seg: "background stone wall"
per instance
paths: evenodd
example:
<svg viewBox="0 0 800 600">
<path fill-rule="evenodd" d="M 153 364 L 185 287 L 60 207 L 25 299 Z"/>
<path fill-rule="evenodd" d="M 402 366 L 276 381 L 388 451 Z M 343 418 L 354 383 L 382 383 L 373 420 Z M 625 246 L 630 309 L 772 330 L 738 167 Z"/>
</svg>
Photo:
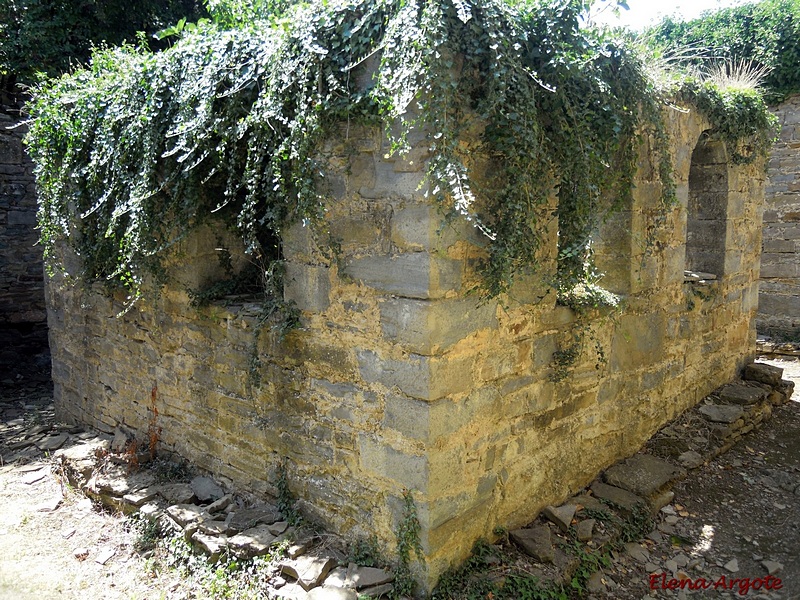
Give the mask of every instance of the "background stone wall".
<svg viewBox="0 0 800 600">
<path fill-rule="evenodd" d="M 764 217 L 763 250 L 761 265 L 761 284 L 757 324 L 759 332 L 787 341 L 800 341 L 800 96 L 796 95 L 787 100 L 775 109 L 781 128 L 779 140 L 773 148 L 768 165 L 768 176 Z"/>
<path fill-rule="evenodd" d="M 679 201 L 655 236 L 649 234 L 660 211 L 660 187 L 645 143 L 632 204 L 606 224 L 595 245 L 599 265 L 609 269 L 608 286 L 625 297 L 621 309 L 592 311 L 582 318 L 560 305 L 541 280 L 555 269 L 555 226 L 539 274 L 519 283 L 503 301 L 481 304 L 468 292 L 477 280 L 473 265 L 485 250 L 482 236 L 464 221 L 445 222 L 426 197 L 422 174 L 427 156 L 423 139 L 410 140 L 415 149 L 406 158 L 386 159 L 386 144 L 377 130 L 350 131 L 348 139 L 329 144 L 327 232 L 298 225 L 283 234 L 286 269 L 285 295 L 302 311 L 301 326 L 281 338 L 267 327 L 258 334 L 258 304 L 241 302 L 194 310 L 182 285 L 174 285 L 117 318 L 123 304 L 56 277 L 47 286 L 57 410 L 61 418 L 88 423 L 109 431 L 121 425 L 145 435 L 152 418 L 151 399 L 155 396 L 162 444 L 235 484 L 269 495 L 279 461 L 287 465 L 290 485 L 307 514 L 350 538 L 375 533 L 391 550 L 404 488 L 413 490 L 420 517 L 428 583 L 467 554 L 478 536 L 490 537 L 496 525 L 512 528 L 529 522 L 544 505 L 559 502 L 589 482 L 603 468 L 638 449 L 656 429 L 733 376 L 754 351 L 764 165 L 724 168 L 724 206 L 724 263 L 714 282 L 685 281 L 690 194 L 703 193 L 705 178 L 690 182 L 691 165 L 706 149 L 706 125 L 695 114 L 669 113 Z M 191 287 L 213 278 L 214 240 L 200 234 L 184 248 L 177 271 Z M 581 354 L 564 379 L 555 382 L 554 353 L 570 347 L 578 330 L 587 330 Z"/>
<path fill-rule="evenodd" d="M 37 205 L 32 163 L 24 151 L 22 138 L 26 131 L 25 125 L 21 127 L 18 106 L 1 105 L 0 110 L 0 373 L 11 373 L 20 358 L 19 352 L 35 354 L 47 349 L 46 313 L 44 295 L 42 252 L 36 244 L 39 233 L 35 230 Z"/>
</svg>

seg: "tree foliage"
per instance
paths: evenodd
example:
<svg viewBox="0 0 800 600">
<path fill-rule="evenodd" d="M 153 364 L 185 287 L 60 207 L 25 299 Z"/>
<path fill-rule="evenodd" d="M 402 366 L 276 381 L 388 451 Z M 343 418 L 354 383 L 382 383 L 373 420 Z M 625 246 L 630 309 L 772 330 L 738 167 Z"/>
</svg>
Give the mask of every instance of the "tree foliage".
<svg viewBox="0 0 800 600">
<path fill-rule="evenodd" d="M 590 275 L 588 241 L 603 217 L 630 198 L 638 132 L 663 135 L 659 95 L 636 54 L 612 34 L 581 28 L 581 16 L 590 2 L 574 0 L 510 3 L 500 0 L 342 0 L 304 5 L 264 2 L 257 13 L 226 12 L 208 2 L 217 22 L 201 21 L 164 53 L 131 46 L 95 52 L 90 67 L 38 87 L 31 110 L 34 118 L 28 140 L 40 190 L 42 239 L 49 257 L 57 240 L 68 239 L 83 259 L 86 278 L 122 282 L 136 295 L 144 273 L 160 273 L 162 252 L 215 212 L 230 216 L 252 254 L 275 259 L 274 244 L 290 221 L 320 217 L 324 202 L 318 184 L 325 173 L 319 145 L 344 119 L 400 125 L 394 146 L 402 153 L 406 132 L 415 127 L 427 132 L 432 157 L 428 174 L 431 191 L 445 207 L 472 220 L 488 236 L 488 254 L 482 265 L 483 291 L 492 297 L 507 290 L 516 275 L 537 265 L 550 198 L 557 197 L 559 230 L 559 287 L 568 287 Z M 658 144 L 667 203 L 672 188 L 667 144 Z M 468 151 L 462 141 L 473 135 Z"/>
<path fill-rule="evenodd" d="M 0 0 L 0 75 L 24 83 L 31 83 L 39 72 L 52 76 L 64 73 L 78 65 L 86 64 L 91 56 L 92 47 L 101 44 L 113 45 L 135 41 L 137 32 L 142 31 L 152 33 L 183 17 L 195 18 L 204 15 L 199 0 Z"/>
<path fill-rule="evenodd" d="M 746 4 L 709 13 L 698 19 L 687 22 L 681 22 L 667 18 L 648 33 L 657 42 L 700 65 L 715 59 L 751 60 L 771 70 L 764 79 L 769 101 L 779 101 L 788 95 L 800 92 L 800 0 L 764 0 L 757 3 Z"/>
</svg>

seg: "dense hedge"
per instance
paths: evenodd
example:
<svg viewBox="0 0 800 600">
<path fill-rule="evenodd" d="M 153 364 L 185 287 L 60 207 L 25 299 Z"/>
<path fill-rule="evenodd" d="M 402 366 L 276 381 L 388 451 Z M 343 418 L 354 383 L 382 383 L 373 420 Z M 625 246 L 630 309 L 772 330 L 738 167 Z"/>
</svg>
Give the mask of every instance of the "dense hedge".
<svg viewBox="0 0 800 600">
<path fill-rule="evenodd" d="M 687 22 L 680 22 L 668 18 L 647 33 L 653 40 L 675 50 L 683 57 L 692 57 L 693 62 L 699 65 L 707 64 L 709 59 L 724 58 L 750 60 L 772 69 L 764 81 L 769 101 L 779 101 L 788 95 L 800 92 L 800 0 L 765 0 L 761 2 L 716 11 L 698 19 Z"/>
</svg>

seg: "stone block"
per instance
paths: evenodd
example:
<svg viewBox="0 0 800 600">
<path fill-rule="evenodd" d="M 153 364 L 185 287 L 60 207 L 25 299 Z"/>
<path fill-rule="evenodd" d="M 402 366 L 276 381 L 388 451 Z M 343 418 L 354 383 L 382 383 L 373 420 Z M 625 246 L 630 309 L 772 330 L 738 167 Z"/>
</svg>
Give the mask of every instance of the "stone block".
<svg viewBox="0 0 800 600">
<path fill-rule="evenodd" d="M 361 466 L 366 471 L 379 477 L 391 479 L 407 489 L 425 491 L 428 485 L 429 471 L 428 462 L 426 457 L 403 452 L 388 445 L 385 440 L 378 440 L 368 434 L 361 434 L 359 438 L 359 450 Z"/>
<path fill-rule="evenodd" d="M 321 585 L 328 573 L 336 566 L 336 562 L 333 558 L 327 557 L 319 557 L 308 555 L 291 560 L 285 561 L 281 564 L 281 572 L 298 581 L 297 582 L 304 590 L 308 591 Z"/>
<path fill-rule="evenodd" d="M 783 369 L 775 366 L 763 363 L 754 363 L 746 366 L 743 375 L 743 379 L 763 383 L 772 386 L 778 386 L 781 382 L 783 373 Z"/>
<path fill-rule="evenodd" d="M 293 302 L 301 311 L 316 312 L 322 312 L 327 309 L 330 304 L 330 297 L 332 285 L 330 268 L 322 266 L 313 266 L 289 262 L 286 266 L 286 271 L 284 281 L 284 300 Z"/>
<path fill-rule="evenodd" d="M 441 352 L 480 329 L 497 329 L 496 302 L 481 304 L 475 299 L 445 299 L 432 301 L 403 298 L 393 298 L 380 303 L 381 324 L 384 335 L 391 341 L 401 344 L 409 351 L 417 354 L 428 355 Z"/>
<path fill-rule="evenodd" d="M 741 405 L 748 405 L 757 403 L 763 401 L 767 396 L 767 391 L 759 387 L 743 384 L 734 383 L 728 384 L 719 389 L 720 402 Z"/>
<path fill-rule="evenodd" d="M 383 425 L 400 433 L 409 438 L 428 442 L 430 435 L 430 414 L 431 406 L 428 402 L 399 395 L 392 395 L 385 398 L 385 407 Z"/>
<path fill-rule="evenodd" d="M 528 555 L 540 562 L 545 563 L 553 563 L 555 556 L 555 550 L 552 543 L 552 536 L 549 526 L 545 525 L 538 525 L 530 528 L 514 530 L 509 533 L 510 538 Z"/>
<path fill-rule="evenodd" d="M 699 407 L 699 412 L 705 416 L 709 421 L 717 423 L 726 423 L 724 424 L 734 423 L 743 416 L 744 411 L 740 406 L 734 405 L 716 405 L 712 404 Z"/>
<path fill-rule="evenodd" d="M 317 245 L 315 239 L 315 232 L 312 225 L 300 221 L 293 224 L 283 231 L 281 237 L 282 252 L 285 259 L 290 262 L 294 261 L 301 262 L 304 260 L 310 260 L 315 254 L 317 250 Z"/>
<path fill-rule="evenodd" d="M 353 259 L 344 267 L 344 273 L 370 287 L 379 291 L 405 297 L 423 299 L 440 298 L 451 292 L 458 292 L 461 288 L 462 275 L 460 262 L 455 260 L 435 257 L 423 252 L 418 252 L 391 256 L 372 256 Z"/>
<path fill-rule="evenodd" d="M 626 490 L 600 482 L 596 482 L 591 485 L 591 489 L 594 495 L 598 498 L 607 501 L 629 513 L 637 510 L 637 507 L 642 507 L 646 505 L 645 500 L 641 497 Z"/>
<path fill-rule="evenodd" d="M 270 532 L 268 526 L 262 525 L 260 526 L 247 529 L 227 539 L 227 546 L 238 556 L 248 558 L 262 555 L 267 553 L 271 544 L 276 540 L 276 536 Z"/>
<path fill-rule="evenodd" d="M 388 215 L 369 213 L 364 214 L 338 217 L 331 220 L 330 229 L 332 237 L 339 242 L 344 251 L 349 249 L 361 252 L 371 248 L 379 249 L 383 248 L 384 235 L 383 226 L 383 221 L 388 220 Z"/>
<path fill-rule="evenodd" d="M 662 314 L 656 312 L 644 315 L 625 315 L 620 318 L 612 340 L 610 361 L 612 370 L 624 370 L 639 367 L 647 364 L 651 361 L 653 356 L 658 356 L 663 352 L 666 327 L 666 321 Z"/>
<path fill-rule="evenodd" d="M 461 239 L 477 246 L 485 246 L 489 239 L 473 224 L 458 214 L 447 218 L 437 207 L 426 203 L 404 205 L 396 209 L 391 219 L 391 241 L 399 248 L 416 252 L 425 251 L 445 250 Z"/>
<path fill-rule="evenodd" d="M 544 516 L 559 527 L 563 533 L 568 533 L 573 518 L 577 509 L 577 505 L 573 504 L 566 504 L 559 507 L 551 506 L 546 506 L 543 511 Z"/>
<path fill-rule="evenodd" d="M 17 226 L 15 225 L 34 227 L 37 223 L 37 218 L 36 209 L 34 208 L 30 210 L 10 210 L 7 214 L 7 222 L 8 226 Z"/>
<path fill-rule="evenodd" d="M 631 492 L 639 496 L 648 498 L 653 496 L 673 481 L 687 476 L 685 470 L 659 458 L 646 454 L 637 454 L 623 462 L 612 466 L 604 473 L 604 478 L 607 483 Z"/>
<path fill-rule="evenodd" d="M 768 254 L 795 253 L 797 250 L 797 246 L 796 242 L 792 240 L 772 239 L 766 239 L 766 236 L 763 243 L 763 252 L 768 255 Z M 762 265 L 764 260 L 764 255 L 762 255 Z M 765 230 L 765 237 L 767 232 Z"/>
<path fill-rule="evenodd" d="M 380 383 L 389 388 L 396 387 L 405 394 L 414 398 L 431 401 L 453 394 L 463 393 L 469 390 L 472 384 L 471 361 L 470 357 L 460 357 L 452 360 L 446 357 L 429 357 L 411 354 L 402 359 L 384 359 L 372 351 L 364 350 L 358 352 L 359 371 L 363 380 L 368 383 Z"/>
<path fill-rule="evenodd" d="M 393 161 L 376 160 L 374 164 L 374 177 L 359 187 L 358 192 L 362 198 L 371 199 L 391 198 L 416 199 L 426 198 L 427 186 L 424 175 L 421 171 L 403 172 L 395 172 Z"/>
<path fill-rule="evenodd" d="M 22 147 L 22 143 L 19 137 L 14 135 L 4 135 L 0 135 L 0 163 L 13 164 L 21 164 L 23 155 Z"/>
</svg>

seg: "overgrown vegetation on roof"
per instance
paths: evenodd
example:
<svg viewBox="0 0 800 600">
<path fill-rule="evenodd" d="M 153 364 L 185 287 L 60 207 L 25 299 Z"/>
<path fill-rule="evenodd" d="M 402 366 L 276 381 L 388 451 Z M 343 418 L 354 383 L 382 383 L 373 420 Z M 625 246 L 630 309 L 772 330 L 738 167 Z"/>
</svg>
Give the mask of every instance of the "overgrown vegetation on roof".
<svg viewBox="0 0 800 600">
<path fill-rule="evenodd" d="M 249 253 L 267 260 L 279 260 L 279 235 L 293 220 L 317 220 L 325 207 L 319 184 L 326 172 L 320 144 L 342 121 L 401 124 L 395 151 L 404 151 L 404 131 L 417 127 L 427 132 L 432 155 L 428 176 L 432 192 L 445 207 L 472 220 L 488 237 L 487 255 L 481 266 L 485 295 L 505 293 L 517 275 L 536 267 L 550 198 L 558 196 L 559 250 L 557 288 L 568 289 L 592 276 L 589 241 L 600 221 L 630 199 L 639 133 L 655 137 L 666 206 L 672 201 L 671 166 L 662 125 L 662 93 L 629 43 L 616 35 L 579 26 L 590 0 L 548 0 L 512 3 L 501 0 L 342 0 L 304 5 L 265 0 L 257 5 L 226 0 L 208 1 L 214 20 L 175 28 L 182 35 L 172 48 L 159 53 L 131 45 L 94 52 L 91 66 L 38 87 L 31 109 L 33 120 L 27 144 L 35 163 L 40 195 L 40 224 L 46 255 L 52 261 L 56 242 L 67 238 L 83 260 L 85 278 L 125 285 L 134 301 L 146 273 L 163 281 L 163 253 L 213 214 L 225 217 L 239 231 Z M 477 119 L 486 126 L 467 152 L 460 141 Z M 368 86 L 358 85 L 368 64 L 373 69 Z M 476 165 L 491 165 L 488 176 L 475 177 Z M 740 122 L 739 101 L 729 103 Z"/>
</svg>

